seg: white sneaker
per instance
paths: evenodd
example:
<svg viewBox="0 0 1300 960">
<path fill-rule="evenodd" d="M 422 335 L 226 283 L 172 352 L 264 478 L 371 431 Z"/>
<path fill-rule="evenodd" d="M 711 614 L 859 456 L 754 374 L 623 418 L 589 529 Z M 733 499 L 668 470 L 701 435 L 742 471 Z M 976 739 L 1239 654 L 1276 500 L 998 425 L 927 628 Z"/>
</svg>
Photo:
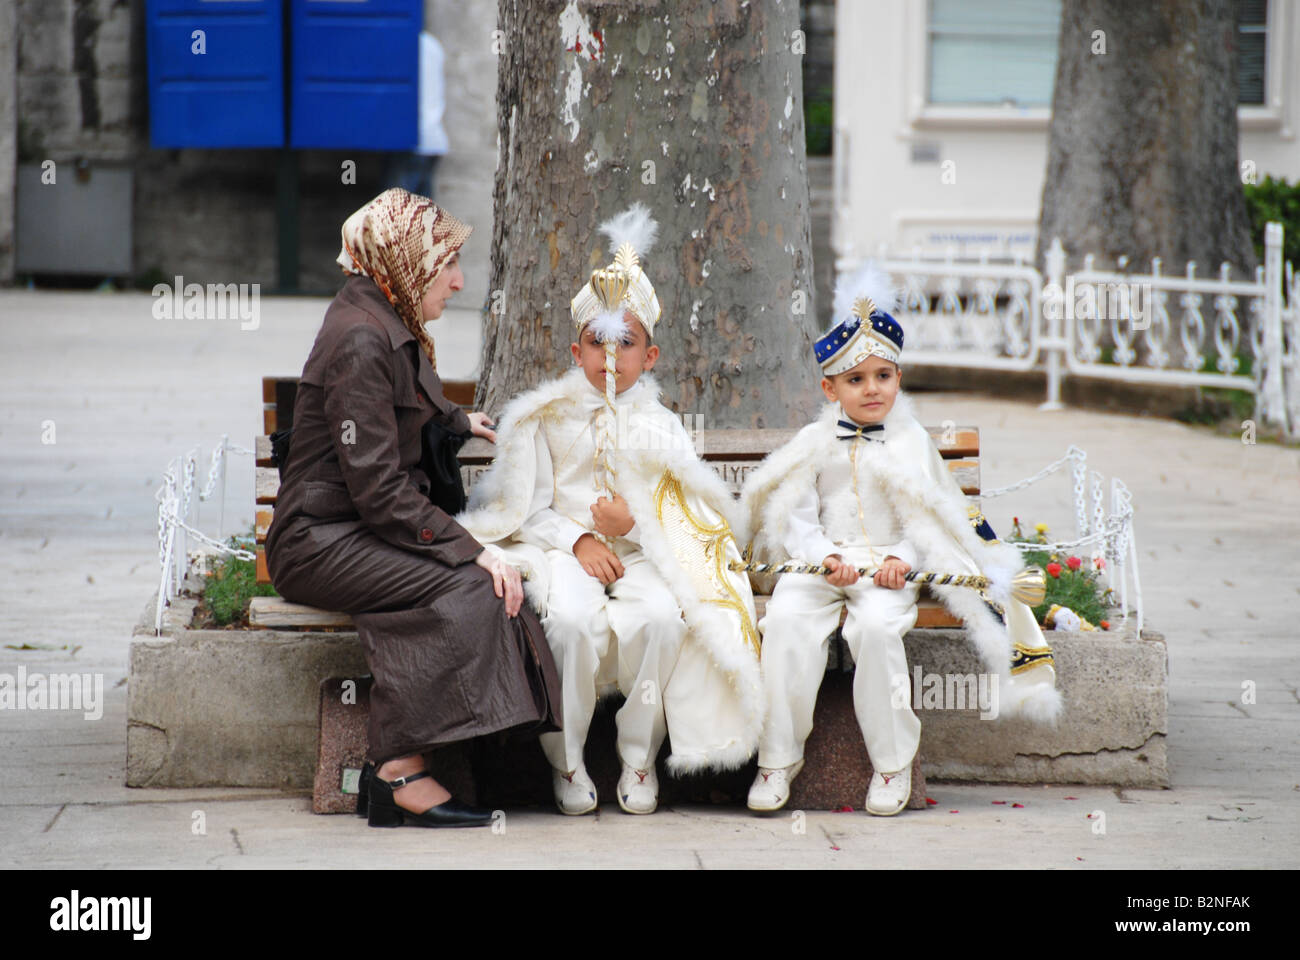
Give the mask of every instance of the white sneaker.
<svg viewBox="0 0 1300 960">
<path fill-rule="evenodd" d="M 873 772 L 866 800 L 866 808 L 872 815 L 891 816 L 900 812 L 906 805 L 910 798 L 911 788 L 911 766 L 893 774 L 883 774 L 877 770 Z"/>
<path fill-rule="evenodd" d="M 556 804 L 561 813 L 574 816 L 585 814 L 596 809 L 598 804 L 596 787 L 581 763 L 574 771 L 566 772 L 552 767 L 553 790 Z"/>
<path fill-rule="evenodd" d="M 654 812 L 657 806 L 658 784 L 657 773 L 653 765 L 647 770 L 638 770 L 624 763 L 617 790 L 619 804 L 623 811 L 632 814 L 649 814 Z"/>
<path fill-rule="evenodd" d="M 804 764 L 802 759 L 793 764 L 782 768 L 759 767 L 756 778 L 749 791 L 748 798 L 748 806 L 751 810 L 767 812 L 781 809 L 789 800 L 791 782 L 800 772 Z"/>
</svg>

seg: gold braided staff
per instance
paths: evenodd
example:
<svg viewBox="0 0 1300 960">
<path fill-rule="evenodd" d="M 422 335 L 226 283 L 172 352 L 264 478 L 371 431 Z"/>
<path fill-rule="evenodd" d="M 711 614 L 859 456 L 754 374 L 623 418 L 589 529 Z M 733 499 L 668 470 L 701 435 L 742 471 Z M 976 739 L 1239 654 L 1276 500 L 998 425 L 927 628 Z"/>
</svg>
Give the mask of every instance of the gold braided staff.
<svg viewBox="0 0 1300 960">
<path fill-rule="evenodd" d="M 611 500 L 617 495 L 613 486 L 613 479 L 617 474 L 610 461 L 610 452 L 616 445 L 616 344 L 608 340 L 604 343 L 605 405 L 597 445 L 597 470 L 603 487 Z M 638 256 L 630 244 L 624 243 L 619 248 L 612 263 L 606 267 L 594 270 L 589 281 L 591 289 L 606 312 L 620 309 L 639 268 Z M 598 538 L 607 544 L 611 539 L 597 533 Z"/>
<path fill-rule="evenodd" d="M 1011 597 L 1031 607 L 1042 604 L 1046 592 L 1045 573 L 1041 567 L 1029 566 L 1013 575 L 1010 587 Z M 778 563 L 753 562 L 747 549 L 741 561 L 733 561 L 730 565 L 731 570 L 765 574 L 798 573 L 802 574 L 825 575 L 833 572 L 823 565 L 791 560 Z M 903 578 L 912 583 L 965 587 L 982 592 L 989 588 L 991 579 L 982 575 L 940 573 L 924 571 L 909 571 Z M 880 567 L 855 567 L 860 576 L 872 576 Z"/>
</svg>

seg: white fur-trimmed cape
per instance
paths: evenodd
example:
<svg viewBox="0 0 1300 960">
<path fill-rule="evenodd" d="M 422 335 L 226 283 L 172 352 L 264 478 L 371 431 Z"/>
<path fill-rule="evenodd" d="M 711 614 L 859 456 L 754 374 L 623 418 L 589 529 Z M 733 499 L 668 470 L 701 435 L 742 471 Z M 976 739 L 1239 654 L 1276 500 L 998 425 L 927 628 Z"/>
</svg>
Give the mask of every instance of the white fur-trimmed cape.
<svg viewBox="0 0 1300 960">
<path fill-rule="evenodd" d="M 918 569 L 957 574 L 981 573 L 1005 584 L 1025 565 L 1020 552 L 1010 545 L 982 540 L 972 527 L 967 510 L 967 500 L 924 427 L 915 419 L 910 398 L 900 392 L 884 423 L 883 442 L 860 443 L 858 468 L 877 478 L 896 513 L 906 539 L 918 552 Z M 746 526 L 735 528 L 740 541 L 752 544 L 756 559 L 784 559 L 783 534 L 787 518 L 807 491 L 815 487 L 818 474 L 835 444 L 839 405 L 827 403 L 817 420 L 801 429 L 791 441 L 768 456 L 745 480 L 741 504 Z M 1010 674 L 1013 638 L 1031 648 L 1047 646 L 1032 616 L 1010 609 L 1020 605 L 1003 590 L 990 589 L 989 596 L 1008 609 L 1007 625 L 994 615 L 973 589 L 928 585 L 952 614 L 962 619 L 985 669 L 999 677 L 1000 714 L 1053 723 L 1061 710 L 1060 696 L 1054 687 L 1039 683 L 1015 683 Z M 834 540 L 836 531 L 826 531 Z"/>
<path fill-rule="evenodd" d="M 667 762 L 671 773 L 684 774 L 708 768 L 733 769 L 742 765 L 755 753 L 764 717 L 764 703 L 758 655 L 745 638 L 743 620 L 737 612 L 702 598 L 690 571 L 683 569 L 654 504 L 654 492 L 667 473 L 678 480 L 691 513 L 709 523 L 724 519 L 733 530 L 740 517 L 736 504 L 722 479 L 696 456 L 690 437 L 678 418 L 659 402 L 660 388 L 652 376 L 642 373 L 628 415 L 644 442 L 615 452 L 619 493 L 625 498 L 640 533 L 640 547 L 675 596 L 688 627 L 688 638 L 662 697 L 673 751 Z M 467 511 L 455 518 L 478 540 L 531 572 L 524 588 L 537 611 L 545 617 L 550 571 L 544 549 L 521 540 L 518 534 L 532 504 L 540 424 L 547 419 L 580 416 L 582 396 L 592 389 L 580 368 L 512 399 L 499 419 L 496 461 L 472 488 Z M 744 576 L 731 575 L 738 588 L 753 630 L 753 598 Z M 727 558 L 740 558 L 735 541 L 727 539 Z"/>
</svg>

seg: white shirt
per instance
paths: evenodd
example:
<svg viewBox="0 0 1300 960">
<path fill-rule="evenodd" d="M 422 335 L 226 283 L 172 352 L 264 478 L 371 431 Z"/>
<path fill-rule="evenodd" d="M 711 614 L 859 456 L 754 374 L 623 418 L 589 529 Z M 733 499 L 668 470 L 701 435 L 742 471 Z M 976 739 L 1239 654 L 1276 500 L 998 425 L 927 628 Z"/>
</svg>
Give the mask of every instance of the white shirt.
<svg viewBox="0 0 1300 960">
<path fill-rule="evenodd" d="M 816 486 L 806 491 L 788 518 L 783 545 L 792 558 L 815 564 L 832 554 L 842 554 L 844 548 L 895 547 L 902 543 L 901 525 L 881 486 L 859 459 L 856 492 L 853 487 L 853 447 L 879 442 L 863 438 L 850 441 L 836 439 L 818 476 Z M 848 419 L 840 408 L 839 419 Z M 890 550 L 897 555 L 908 551 Z"/>
</svg>

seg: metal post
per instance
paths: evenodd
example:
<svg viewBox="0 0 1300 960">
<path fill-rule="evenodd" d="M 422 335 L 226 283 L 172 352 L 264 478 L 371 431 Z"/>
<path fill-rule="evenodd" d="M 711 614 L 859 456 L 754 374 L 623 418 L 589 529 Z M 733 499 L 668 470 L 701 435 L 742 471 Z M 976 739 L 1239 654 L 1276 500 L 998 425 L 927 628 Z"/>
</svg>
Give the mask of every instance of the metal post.
<svg viewBox="0 0 1300 960">
<path fill-rule="evenodd" d="M 226 497 L 226 482 L 228 463 L 228 435 L 223 434 L 220 440 L 221 448 L 220 473 L 219 516 L 219 523 L 216 537 L 220 542 L 224 537 L 224 517 Z"/>
<path fill-rule="evenodd" d="M 1282 329 L 1282 256 L 1283 228 L 1279 222 L 1266 223 L 1265 236 L 1265 305 L 1262 321 L 1265 325 L 1263 343 L 1266 356 L 1255 361 L 1264 363 L 1261 391 L 1263 401 L 1260 411 L 1264 420 L 1280 425 L 1286 435 L 1291 435 L 1292 428 L 1284 394 L 1285 359 Z"/>
<path fill-rule="evenodd" d="M 170 581 L 172 557 L 172 553 L 174 542 L 175 529 L 173 526 L 168 532 L 161 573 L 158 593 L 156 601 L 155 624 L 155 635 L 160 635 L 164 608 L 167 606 L 170 592 Z"/>
<path fill-rule="evenodd" d="M 1040 345 L 1046 352 L 1047 398 L 1038 409 L 1046 411 L 1060 410 L 1064 408 L 1060 400 L 1061 364 L 1064 348 L 1068 345 L 1063 338 L 1063 326 L 1065 311 L 1072 308 L 1068 303 L 1064 284 L 1065 276 L 1065 253 L 1059 237 L 1055 237 L 1045 257 L 1047 283 L 1043 290 L 1046 297 L 1040 295 Z M 1047 310 L 1046 298 L 1051 300 L 1051 308 Z M 1045 327 L 1041 323 L 1041 317 L 1047 320 Z"/>
<path fill-rule="evenodd" d="M 1136 605 L 1137 627 L 1137 636 L 1140 640 L 1144 622 L 1144 609 L 1138 567 L 1138 557 L 1132 518 L 1130 515 L 1128 526 L 1128 539 Z"/>
<path fill-rule="evenodd" d="M 1282 381 L 1283 400 L 1287 408 L 1291 429 L 1288 439 L 1296 439 L 1300 431 L 1300 285 L 1297 281 L 1292 263 L 1286 261 L 1284 269 L 1284 286 L 1287 296 L 1287 306 L 1283 313 L 1283 344 L 1286 360 Z"/>
<path fill-rule="evenodd" d="M 287 147 L 279 152 L 277 183 L 277 205 L 279 293 L 297 293 L 299 288 L 299 174 L 297 152 Z"/>
</svg>

